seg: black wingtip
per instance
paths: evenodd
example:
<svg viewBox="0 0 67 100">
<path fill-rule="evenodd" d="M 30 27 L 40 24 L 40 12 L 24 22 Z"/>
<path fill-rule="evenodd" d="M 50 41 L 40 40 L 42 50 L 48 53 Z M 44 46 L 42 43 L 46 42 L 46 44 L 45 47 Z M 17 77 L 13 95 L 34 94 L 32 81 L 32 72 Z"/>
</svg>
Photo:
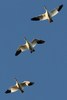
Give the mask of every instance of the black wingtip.
<svg viewBox="0 0 67 100">
<path fill-rule="evenodd" d="M 17 50 L 15 54 L 15 56 L 18 56 L 21 52 L 21 50 Z"/>
<path fill-rule="evenodd" d="M 42 44 L 46 42 L 43 40 L 38 40 L 37 42 L 38 44 Z"/>
<path fill-rule="evenodd" d="M 37 21 L 41 20 L 37 17 L 34 17 L 30 19 L 33 21 Z"/>
<path fill-rule="evenodd" d="M 62 9 L 63 5 L 63 4 L 59 6 L 57 10 L 60 11 Z"/>
<path fill-rule="evenodd" d="M 30 82 L 28 85 L 30 86 L 34 84 L 34 82 Z"/>
<path fill-rule="evenodd" d="M 6 93 L 11 93 L 11 90 L 8 90 L 4 93 L 8 94 Z"/>
</svg>

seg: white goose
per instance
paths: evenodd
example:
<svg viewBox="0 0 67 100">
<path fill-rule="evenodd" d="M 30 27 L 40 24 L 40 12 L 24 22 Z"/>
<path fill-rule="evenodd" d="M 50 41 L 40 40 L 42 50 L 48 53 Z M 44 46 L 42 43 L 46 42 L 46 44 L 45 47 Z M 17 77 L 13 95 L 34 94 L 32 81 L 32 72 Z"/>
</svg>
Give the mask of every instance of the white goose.
<svg viewBox="0 0 67 100">
<path fill-rule="evenodd" d="M 25 37 L 26 44 L 21 46 L 20 45 L 15 54 L 15 56 L 16 56 L 20 54 L 22 52 L 28 49 L 28 51 L 29 49 L 31 53 L 35 51 L 34 48 L 36 45 L 37 44 L 42 44 L 46 41 L 42 40 L 35 39 L 31 42 L 29 42 Z"/>
<path fill-rule="evenodd" d="M 63 4 L 59 6 L 50 12 L 48 12 L 48 11 L 45 6 L 44 8 L 46 11 L 46 12 L 36 17 L 31 18 L 32 21 L 37 21 L 44 20 L 48 20 L 50 23 L 53 22 L 52 17 L 58 14 L 61 9 L 62 9 L 63 5 Z"/>
<path fill-rule="evenodd" d="M 5 94 L 6 92 L 6 94 L 18 91 L 19 90 L 23 93 L 24 92 L 23 88 L 26 86 L 30 86 L 34 84 L 34 82 L 26 81 L 22 81 L 24 82 L 19 83 L 15 77 L 16 83 L 17 84 L 13 86 L 6 90 Z"/>
</svg>

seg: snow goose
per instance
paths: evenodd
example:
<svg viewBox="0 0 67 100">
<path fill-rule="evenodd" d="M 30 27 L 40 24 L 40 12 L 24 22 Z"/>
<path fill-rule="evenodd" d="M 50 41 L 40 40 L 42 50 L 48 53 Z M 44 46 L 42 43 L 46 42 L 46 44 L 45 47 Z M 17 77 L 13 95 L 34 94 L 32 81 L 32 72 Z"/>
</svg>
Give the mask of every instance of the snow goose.
<svg viewBox="0 0 67 100">
<path fill-rule="evenodd" d="M 48 11 L 46 7 L 44 7 L 44 8 L 46 12 L 36 17 L 31 18 L 32 21 L 37 21 L 44 20 L 48 20 L 50 23 L 53 22 L 52 17 L 58 14 L 61 9 L 62 9 L 63 5 L 63 4 L 59 6 L 50 12 Z"/>
<path fill-rule="evenodd" d="M 11 87 L 5 91 L 6 94 L 15 92 L 19 90 L 21 91 L 22 94 L 24 92 L 23 88 L 26 86 L 30 86 L 34 84 L 34 82 L 26 81 L 22 81 L 24 82 L 19 83 L 15 77 L 16 83 L 17 84 Z"/>
<path fill-rule="evenodd" d="M 25 36 L 24 40 L 25 38 L 26 44 L 25 45 L 19 46 L 19 47 L 16 52 L 15 55 L 16 56 L 17 56 L 22 52 L 28 49 L 28 51 L 29 49 L 31 53 L 35 51 L 34 48 L 36 45 L 37 44 L 42 44 L 46 41 L 42 40 L 35 39 L 31 42 L 29 42 L 26 38 Z"/>
</svg>

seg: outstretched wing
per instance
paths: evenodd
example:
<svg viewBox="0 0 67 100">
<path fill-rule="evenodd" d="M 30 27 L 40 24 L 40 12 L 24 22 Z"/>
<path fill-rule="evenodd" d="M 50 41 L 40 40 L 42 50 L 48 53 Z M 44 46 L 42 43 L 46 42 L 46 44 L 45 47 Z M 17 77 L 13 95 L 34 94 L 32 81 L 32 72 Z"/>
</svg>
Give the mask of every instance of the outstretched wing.
<svg viewBox="0 0 67 100">
<path fill-rule="evenodd" d="M 31 18 L 32 22 L 33 21 L 45 20 L 47 19 L 45 12 L 44 14 L 42 14 L 36 17 Z"/>
<path fill-rule="evenodd" d="M 36 43 L 37 39 L 35 39 L 31 42 L 33 47 L 35 47 L 37 43 L 37 41 Z"/>
<path fill-rule="evenodd" d="M 35 45 L 38 44 L 42 44 L 46 41 L 42 40 L 35 39 L 31 42 L 33 47 L 37 46 Z"/>
<path fill-rule="evenodd" d="M 61 10 L 63 6 L 63 4 L 61 5 L 55 9 L 50 12 L 51 17 L 52 17 L 59 13 L 60 9 Z"/>
<path fill-rule="evenodd" d="M 27 49 L 26 45 L 22 45 L 24 46 L 20 46 L 17 50 L 15 54 L 15 56 L 18 56 L 19 54 Z"/>
<path fill-rule="evenodd" d="M 5 93 L 7 94 L 8 93 L 16 92 L 18 90 L 17 86 L 14 86 L 8 89 L 7 90 Z"/>
<path fill-rule="evenodd" d="M 24 86 L 25 88 L 26 84 L 25 82 L 21 82 L 20 84 L 23 88 Z"/>
<path fill-rule="evenodd" d="M 35 82 L 25 81 L 23 82 L 20 83 L 20 84 L 22 87 L 29 86 L 33 85 L 34 83 Z"/>
</svg>

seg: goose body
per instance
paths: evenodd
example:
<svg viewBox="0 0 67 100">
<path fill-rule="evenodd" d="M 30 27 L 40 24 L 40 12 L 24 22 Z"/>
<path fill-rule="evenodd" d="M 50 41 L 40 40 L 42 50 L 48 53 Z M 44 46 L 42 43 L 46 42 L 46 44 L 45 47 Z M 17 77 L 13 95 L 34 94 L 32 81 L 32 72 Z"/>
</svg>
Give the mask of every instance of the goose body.
<svg viewBox="0 0 67 100">
<path fill-rule="evenodd" d="M 26 50 L 30 50 L 31 53 L 35 51 L 34 48 L 36 45 L 37 44 L 42 44 L 46 41 L 42 40 L 35 39 L 31 42 L 30 42 L 25 38 L 26 43 L 24 44 L 26 45 L 19 46 L 19 47 L 16 52 L 15 55 L 16 56 L 18 56 L 20 53 L 25 51 Z"/>
<path fill-rule="evenodd" d="M 47 20 L 51 23 L 52 21 L 53 23 L 52 17 L 53 17 L 58 14 L 61 9 L 62 9 L 63 5 L 63 4 L 59 6 L 53 10 L 49 12 L 48 11 L 46 8 L 45 6 L 45 8 L 46 12 L 38 16 L 31 18 L 32 21 L 36 21 Z"/>
<path fill-rule="evenodd" d="M 16 85 L 15 85 L 11 87 L 5 91 L 6 94 L 15 92 L 19 90 L 23 93 L 25 91 L 23 90 L 25 86 L 30 86 L 34 84 L 34 82 L 26 81 L 24 81 L 20 83 L 16 80 Z"/>
</svg>

